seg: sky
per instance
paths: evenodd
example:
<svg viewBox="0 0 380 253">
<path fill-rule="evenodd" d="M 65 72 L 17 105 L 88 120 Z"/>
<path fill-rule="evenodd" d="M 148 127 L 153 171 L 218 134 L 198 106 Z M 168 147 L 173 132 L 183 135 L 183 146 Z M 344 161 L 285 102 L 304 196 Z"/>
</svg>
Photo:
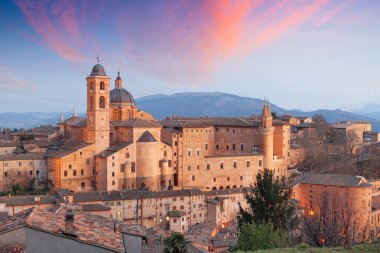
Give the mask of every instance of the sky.
<svg viewBox="0 0 380 253">
<path fill-rule="evenodd" d="M 99 58 L 107 73 L 114 80 L 119 69 L 125 86 L 136 98 L 156 94 L 172 94 L 180 92 L 224 92 L 248 97 L 269 98 L 270 102 L 287 109 L 315 110 L 320 108 L 354 110 L 378 104 L 380 95 L 380 1 L 374 0 L 184 0 L 134 0 L 124 1 L 108 0 L 16 1 L 1 0 L 0 5 L 0 112 L 51 112 L 70 111 L 75 105 L 79 112 L 85 112 L 86 100 L 86 78 Z"/>
</svg>

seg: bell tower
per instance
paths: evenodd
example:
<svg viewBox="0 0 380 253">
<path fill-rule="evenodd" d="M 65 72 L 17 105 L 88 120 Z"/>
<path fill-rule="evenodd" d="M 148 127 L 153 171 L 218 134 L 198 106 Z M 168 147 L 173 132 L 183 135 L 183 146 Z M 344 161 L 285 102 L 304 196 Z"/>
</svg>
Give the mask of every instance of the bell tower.
<svg viewBox="0 0 380 253">
<path fill-rule="evenodd" d="M 109 94 L 110 80 L 111 78 L 106 75 L 104 67 L 99 63 L 94 66 L 90 75 L 86 78 L 87 82 L 87 126 L 86 143 L 96 143 L 96 148 L 95 153 L 97 154 L 103 151 L 109 147 L 110 143 L 109 134 L 110 134 L 109 111 Z"/>
<path fill-rule="evenodd" d="M 273 168 L 273 135 L 274 129 L 272 123 L 272 119 L 273 119 L 268 101 L 264 101 L 261 123 L 260 131 L 261 135 L 261 143 L 263 155 L 263 165 L 264 169 L 267 169 L 272 170 Z"/>
</svg>

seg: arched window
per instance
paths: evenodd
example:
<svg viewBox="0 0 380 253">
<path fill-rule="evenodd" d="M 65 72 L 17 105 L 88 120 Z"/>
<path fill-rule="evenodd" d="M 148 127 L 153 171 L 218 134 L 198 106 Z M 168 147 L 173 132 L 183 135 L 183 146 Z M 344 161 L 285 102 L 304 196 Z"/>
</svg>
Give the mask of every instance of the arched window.
<svg viewBox="0 0 380 253">
<path fill-rule="evenodd" d="M 165 149 L 164 153 L 164 157 L 168 156 L 167 155 L 167 151 Z"/>
<path fill-rule="evenodd" d="M 105 90 L 105 86 L 104 82 L 100 82 L 100 90 Z"/>
<path fill-rule="evenodd" d="M 90 90 L 93 90 L 94 89 L 94 85 L 92 81 L 90 85 Z"/>
<path fill-rule="evenodd" d="M 102 96 L 101 95 L 99 102 L 99 108 L 105 108 L 105 98 Z"/>
<path fill-rule="evenodd" d="M 120 120 L 120 115 L 119 110 L 115 109 L 113 112 L 113 120 Z"/>
</svg>

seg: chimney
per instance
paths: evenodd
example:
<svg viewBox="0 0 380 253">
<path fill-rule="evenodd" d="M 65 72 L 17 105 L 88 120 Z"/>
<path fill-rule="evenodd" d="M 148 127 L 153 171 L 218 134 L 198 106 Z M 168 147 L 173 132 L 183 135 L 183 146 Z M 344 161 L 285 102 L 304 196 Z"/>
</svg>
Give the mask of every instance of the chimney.
<svg viewBox="0 0 380 253">
<path fill-rule="evenodd" d="M 65 231 L 63 231 L 67 234 L 75 235 L 74 224 L 74 211 L 72 210 L 67 210 L 65 214 Z"/>
</svg>

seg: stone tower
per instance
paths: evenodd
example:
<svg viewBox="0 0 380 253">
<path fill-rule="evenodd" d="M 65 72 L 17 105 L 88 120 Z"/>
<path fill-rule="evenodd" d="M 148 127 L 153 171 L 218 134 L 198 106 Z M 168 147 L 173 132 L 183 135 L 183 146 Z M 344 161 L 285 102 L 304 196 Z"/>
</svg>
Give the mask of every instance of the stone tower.
<svg viewBox="0 0 380 253">
<path fill-rule="evenodd" d="M 106 75 L 104 67 L 99 63 L 94 66 L 90 75 L 86 78 L 87 82 L 87 126 L 86 143 L 95 143 L 96 145 L 95 153 L 97 154 L 103 151 L 108 148 L 110 143 L 109 136 L 110 132 L 109 113 L 109 92 L 110 80 L 111 78 Z"/>
<path fill-rule="evenodd" d="M 268 101 L 264 101 L 261 123 L 260 131 L 261 135 L 261 146 L 263 154 L 263 168 L 272 170 L 273 168 L 273 135 L 274 129 L 272 125 L 272 119 L 273 119 Z"/>
</svg>

